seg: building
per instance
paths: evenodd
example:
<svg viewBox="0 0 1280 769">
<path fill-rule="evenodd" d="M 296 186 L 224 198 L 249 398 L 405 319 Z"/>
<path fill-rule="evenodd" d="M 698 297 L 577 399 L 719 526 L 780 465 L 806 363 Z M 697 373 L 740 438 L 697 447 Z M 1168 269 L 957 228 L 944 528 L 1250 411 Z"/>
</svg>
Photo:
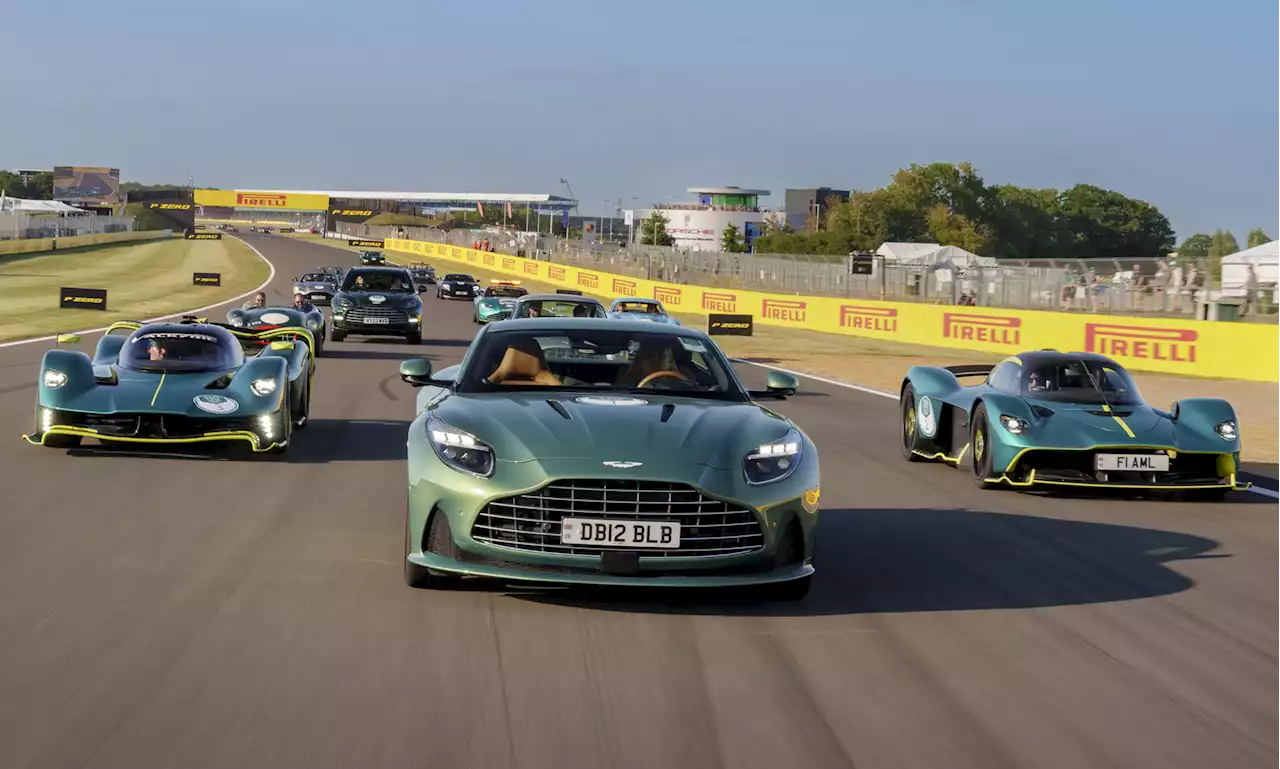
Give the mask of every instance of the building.
<svg viewBox="0 0 1280 769">
<path fill-rule="evenodd" d="M 639 242 L 640 220 L 648 217 L 655 211 L 661 212 L 667 219 L 666 231 L 674 238 L 675 247 L 687 250 L 720 251 L 723 230 L 729 225 L 735 225 L 749 247 L 754 240 L 764 233 L 765 211 L 760 208 L 758 199 L 771 193 L 767 190 L 756 190 L 730 186 L 722 187 L 690 188 L 686 191 L 698 197 L 695 202 L 658 204 L 649 210 L 637 212 L 636 238 Z"/>
<path fill-rule="evenodd" d="M 784 206 L 787 224 L 798 233 L 814 226 L 810 221 L 811 216 L 823 216 L 830 197 L 834 196 L 843 201 L 848 201 L 851 191 L 820 187 L 818 188 L 788 189 L 785 191 Z"/>
<path fill-rule="evenodd" d="M 570 199 L 548 194 L 464 193 L 401 192 L 391 191 L 283 190 L 261 189 L 254 192 L 275 195 L 303 195 L 326 196 L 331 199 L 338 199 L 358 201 L 387 201 L 397 203 L 401 210 L 408 208 L 427 215 L 443 211 L 477 210 L 477 204 L 499 209 L 509 203 L 513 208 L 522 209 L 526 207 L 544 214 L 558 214 L 575 209 L 576 202 Z"/>
</svg>

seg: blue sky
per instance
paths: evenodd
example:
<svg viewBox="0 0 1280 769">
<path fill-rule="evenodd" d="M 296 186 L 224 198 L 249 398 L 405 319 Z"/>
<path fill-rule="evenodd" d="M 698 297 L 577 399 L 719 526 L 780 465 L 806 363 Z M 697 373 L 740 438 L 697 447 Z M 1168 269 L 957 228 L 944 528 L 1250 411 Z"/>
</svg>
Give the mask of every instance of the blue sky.
<svg viewBox="0 0 1280 769">
<path fill-rule="evenodd" d="M 988 182 L 1061 187 L 1084 181 L 1150 201 L 1169 216 L 1180 236 L 1229 226 L 1242 243 L 1250 226 L 1278 235 L 1277 3 L 1273 0 L 1075 0 L 1069 3 L 993 0 L 811 0 L 805 3 L 676 1 L 442 4 L 425 0 L 343 3 L 320 0 L 100 0 L 68 3 L 0 0 L 0 166 L 117 165 L 128 180 L 236 187 L 565 193 L 558 179 L 568 177 L 585 213 L 598 213 L 605 198 L 647 202 L 686 197 L 686 187 L 729 184 L 774 190 L 817 185 L 866 189 L 882 186 L 900 166 L 944 160 L 974 162 Z"/>
</svg>

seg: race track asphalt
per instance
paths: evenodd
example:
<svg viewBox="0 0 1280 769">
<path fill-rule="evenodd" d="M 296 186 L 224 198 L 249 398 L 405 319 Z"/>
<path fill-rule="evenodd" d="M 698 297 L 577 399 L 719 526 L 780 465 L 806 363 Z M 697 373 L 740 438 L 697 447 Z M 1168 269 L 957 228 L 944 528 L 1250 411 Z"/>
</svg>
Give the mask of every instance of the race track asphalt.
<svg viewBox="0 0 1280 769">
<path fill-rule="evenodd" d="M 824 510 L 816 584 L 807 602 L 767 604 L 706 594 L 526 592 L 496 586 L 440 593 L 411 590 L 402 583 L 405 434 L 415 394 L 397 379 L 397 364 L 413 347 L 352 338 L 320 361 L 311 426 L 299 434 L 286 462 L 204 460 L 85 449 L 68 452 L 27 445 L 43 343 L 0 349 L 0 469 L 0 767 L 208 769 L 427 767 L 738 769 L 1089 767 L 1275 767 L 1277 760 L 1277 503 L 1260 495 L 1236 494 L 1222 504 L 1047 497 L 977 490 L 964 472 L 899 459 L 895 405 L 886 399 L 806 380 L 799 395 L 779 406 L 811 435 L 821 450 Z M 426 294 L 429 341 L 418 350 L 443 365 L 458 361 L 474 332 L 468 303 L 440 301 Z M 328 247 L 275 236 L 246 237 L 278 266 L 274 297 L 286 298 L 291 276 L 336 257 Z"/>
</svg>

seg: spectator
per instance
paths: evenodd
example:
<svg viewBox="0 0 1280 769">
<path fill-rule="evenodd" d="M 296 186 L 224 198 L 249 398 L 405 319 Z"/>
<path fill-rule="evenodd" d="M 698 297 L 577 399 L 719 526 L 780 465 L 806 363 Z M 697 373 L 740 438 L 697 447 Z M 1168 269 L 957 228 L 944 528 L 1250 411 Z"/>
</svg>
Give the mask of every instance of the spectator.
<svg viewBox="0 0 1280 769">
<path fill-rule="evenodd" d="M 1259 281 L 1253 263 L 1247 264 L 1247 274 L 1245 287 L 1246 291 L 1246 314 L 1252 314 L 1260 312 Z"/>
</svg>

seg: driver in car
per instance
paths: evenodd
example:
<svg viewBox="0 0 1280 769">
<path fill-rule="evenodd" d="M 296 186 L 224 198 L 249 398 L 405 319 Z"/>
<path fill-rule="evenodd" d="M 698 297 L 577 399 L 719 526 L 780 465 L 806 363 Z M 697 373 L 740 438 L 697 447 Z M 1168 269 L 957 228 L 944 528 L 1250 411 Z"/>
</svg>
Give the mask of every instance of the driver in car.
<svg viewBox="0 0 1280 769">
<path fill-rule="evenodd" d="M 637 350 L 631 365 L 618 381 L 618 386 L 626 388 L 637 388 L 650 376 L 659 372 L 677 372 L 666 377 L 655 377 L 650 383 L 666 378 L 687 379 L 687 376 L 679 371 L 672 350 L 668 345 L 658 342 L 642 342 Z"/>
<path fill-rule="evenodd" d="M 301 292 L 294 294 L 294 308 L 303 312 L 310 312 L 316 308 Z"/>
<path fill-rule="evenodd" d="M 167 352 L 158 339 L 150 339 L 148 346 L 148 352 L 149 360 L 154 361 L 164 360 Z"/>
<path fill-rule="evenodd" d="M 242 305 L 242 310 L 255 309 L 265 307 L 267 298 L 265 292 L 259 291 L 253 297 Z"/>
</svg>

